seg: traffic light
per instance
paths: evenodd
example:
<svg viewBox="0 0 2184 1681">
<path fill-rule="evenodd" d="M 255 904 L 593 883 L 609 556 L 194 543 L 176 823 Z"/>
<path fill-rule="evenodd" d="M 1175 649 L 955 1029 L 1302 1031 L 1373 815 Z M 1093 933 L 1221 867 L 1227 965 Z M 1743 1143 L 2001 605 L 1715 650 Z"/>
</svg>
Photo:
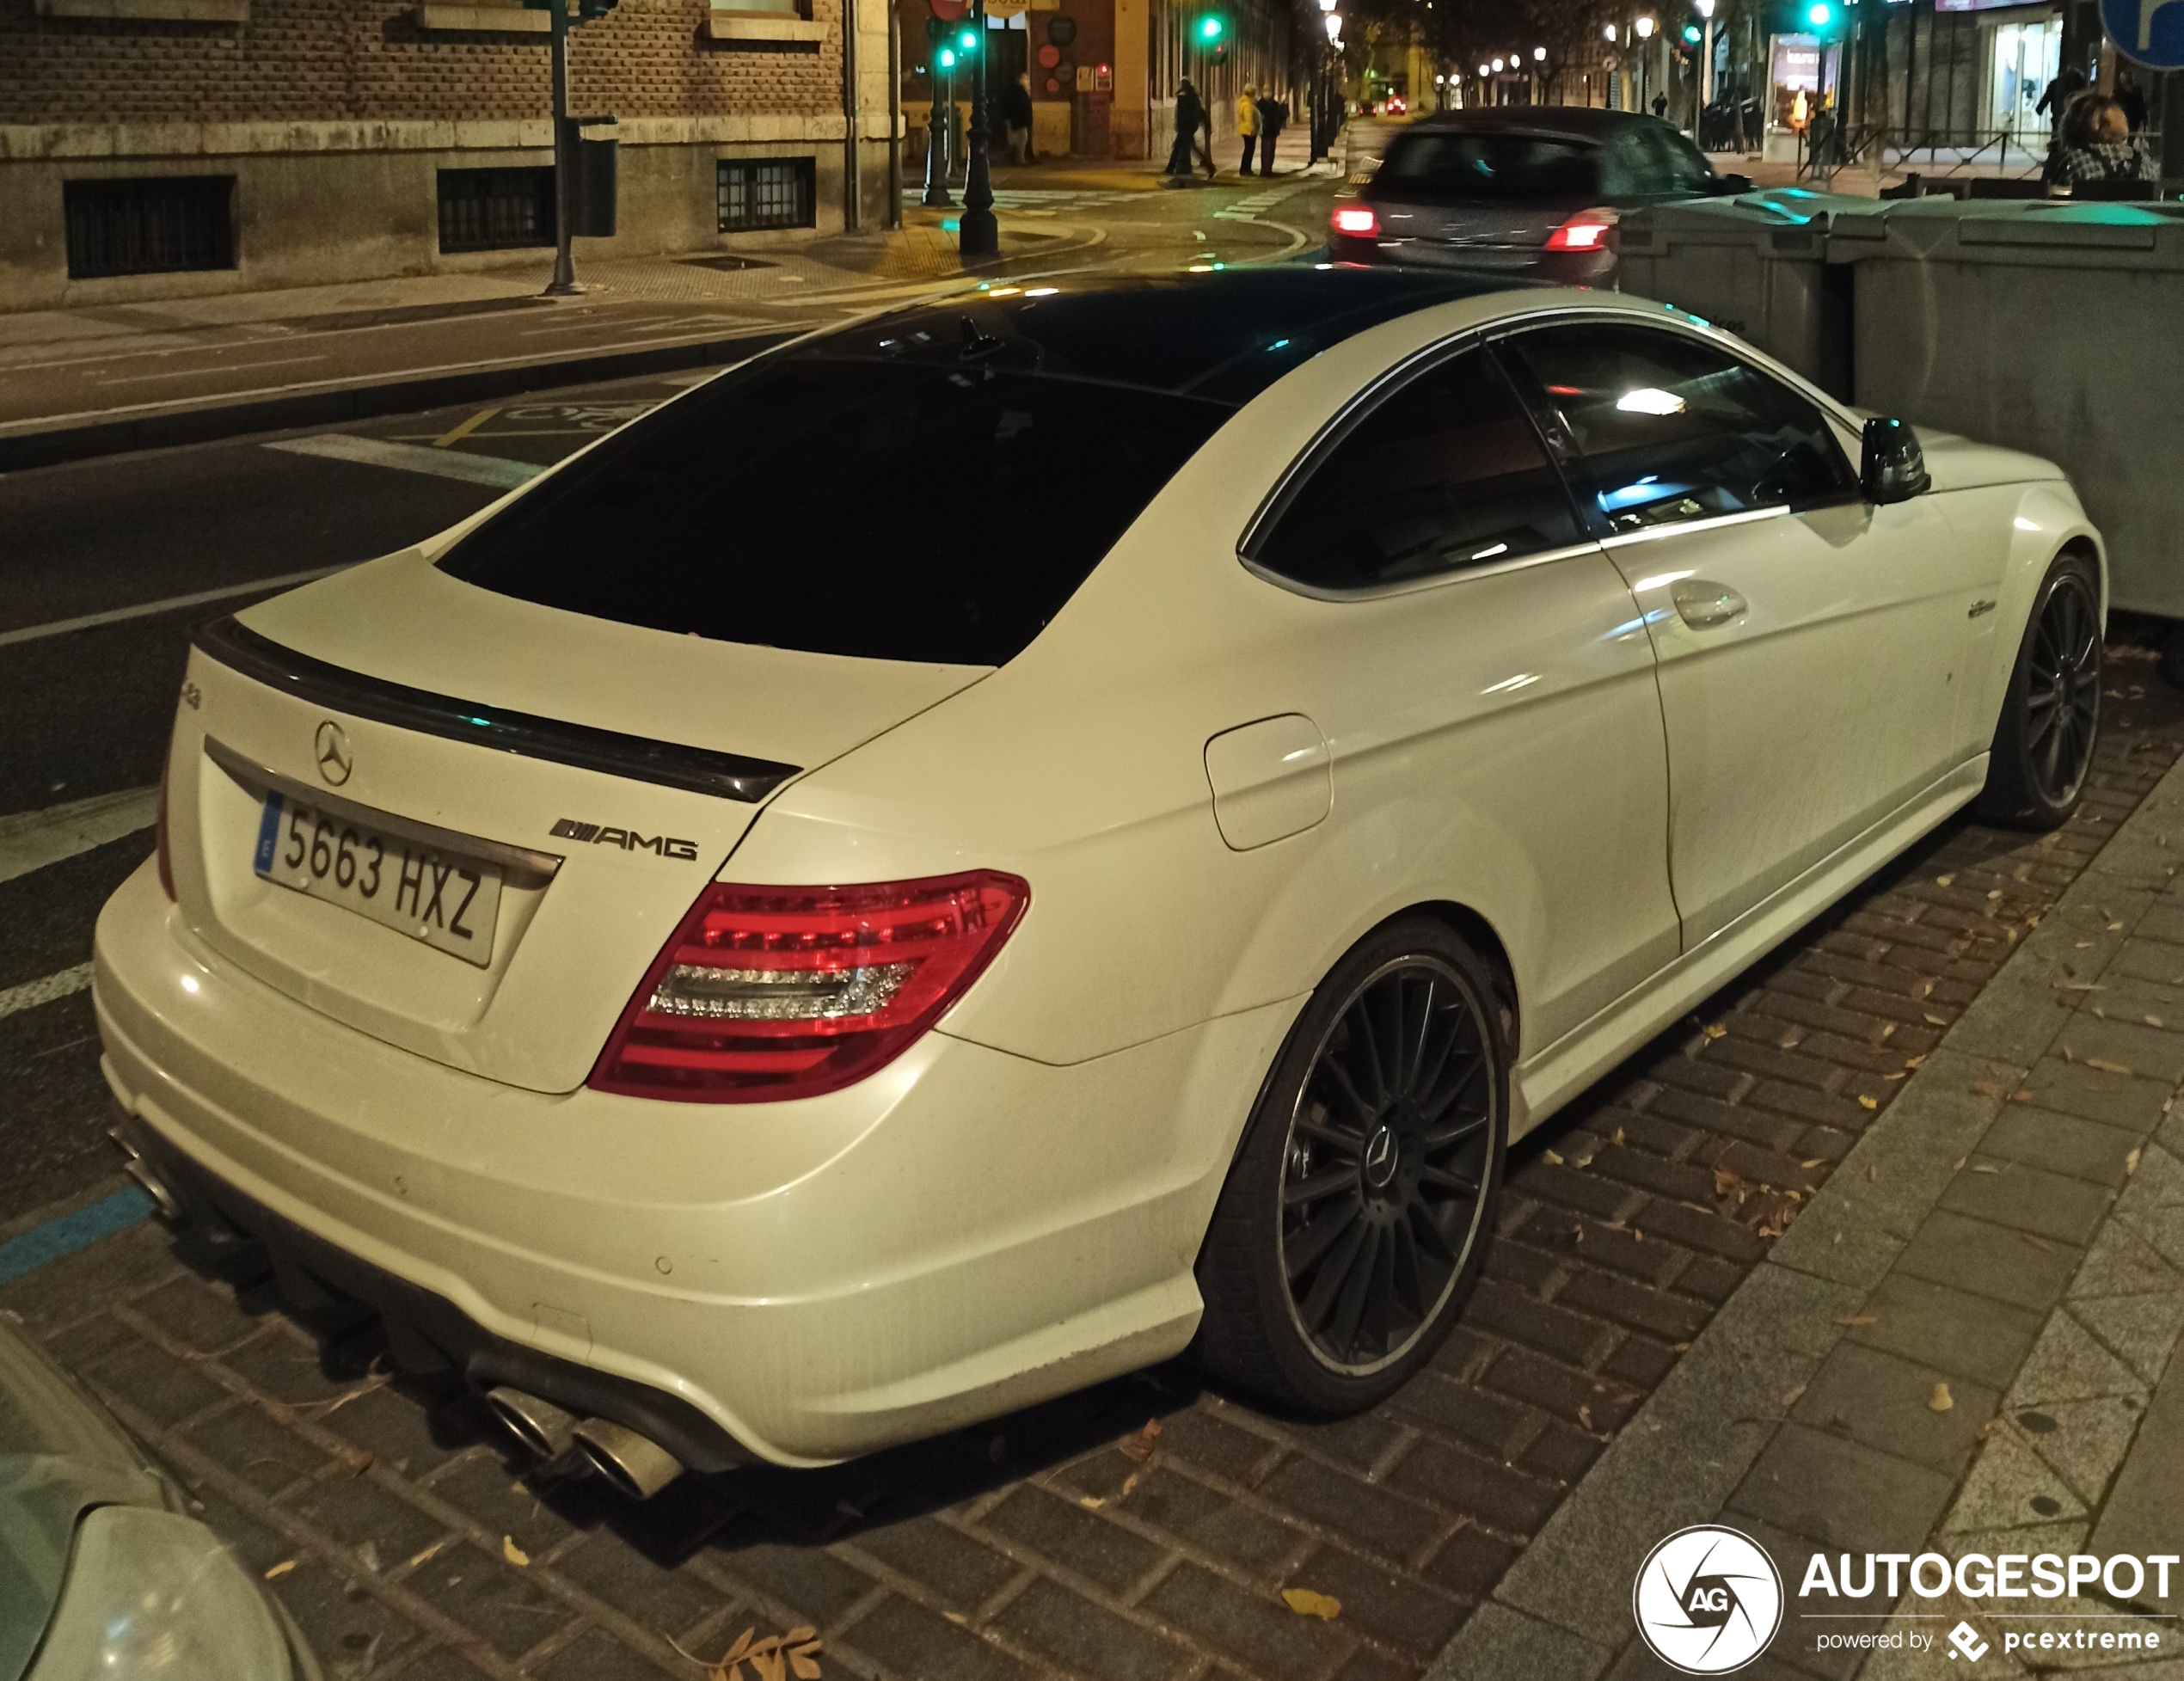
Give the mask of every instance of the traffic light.
<svg viewBox="0 0 2184 1681">
<path fill-rule="evenodd" d="M 951 70 L 956 65 L 957 55 L 952 48 L 942 46 L 936 55 L 936 64 L 942 70 Z"/>
<path fill-rule="evenodd" d="M 1700 43 L 1702 38 L 1702 31 L 1698 25 L 1686 23 L 1682 31 L 1682 39 L 1687 44 L 1695 46 Z"/>
<path fill-rule="evenodd" d="M 975 28 L 966 28 L 959 32 L 956 42 L 957 50 L 962 57 L 968 58 L 976 54 L 979 46 L 978 32 Z"/>
<path fill-rule="evenodd" d="M 1197 26 L 1197 35 L 1201 46 L 1211 47 L 1221 42 L 1225 34 L 1226 26 L 1224 18 L 1218 13 L 1209 13 L 1201 17 Z"/>
</svg>

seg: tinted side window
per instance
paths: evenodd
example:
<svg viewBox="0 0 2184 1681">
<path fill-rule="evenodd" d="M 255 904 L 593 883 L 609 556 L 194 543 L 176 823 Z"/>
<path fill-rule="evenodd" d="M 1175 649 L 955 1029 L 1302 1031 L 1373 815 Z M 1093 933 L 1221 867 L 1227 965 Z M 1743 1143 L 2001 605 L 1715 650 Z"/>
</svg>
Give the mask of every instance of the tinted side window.
<svg viewBox="0 0 2184 1681">
<path fill-rule="evenodd" d="M 1658 190 L 1676 194 L 1701 193 L 1708 191 L 1712 176 L 1702 156 L 1687 138 L 1664 124 L 1646 129 L 1647 149 L 1653 154 L 1659 185 Z"/>
<path fill-rule="evenodd" d="M 1547 328 L 1517 335 L 1504 348 L 1536 383 L 1538 400 L 1560 418 L 1582 461 L 1585 485 L 1608 529 L 1617 531 L 1776 506 L 1802 506 L 1836 500 L 1856 491 L 1856 480 L 1819 409 L 1782 382 L 1701 340 L 1653 328 L 1602 323 Z"/>
<path fill-rule="evenodd" d="M 1564 488 L 1518 401 L 1484 351 L 1470 351 L 1453 358 L 1410 382 L 1378 405 L 1320 463 L 1253 557 L 1264 567 L 1302 584 L 1328 589 L 1365 589 L 1580 542 L 1582 536 Z"/>
<path fill-rule="evenodd" d="M 1394 189 L 1394 196 L 1461 202 L 1527 202 L 1590 198 L 1600 189 L 1598 149 L 1588 141 L 1549 136 L 1426 129 L 1413 131 L 1395 142 L 1374 182 Z"/>
</svg>

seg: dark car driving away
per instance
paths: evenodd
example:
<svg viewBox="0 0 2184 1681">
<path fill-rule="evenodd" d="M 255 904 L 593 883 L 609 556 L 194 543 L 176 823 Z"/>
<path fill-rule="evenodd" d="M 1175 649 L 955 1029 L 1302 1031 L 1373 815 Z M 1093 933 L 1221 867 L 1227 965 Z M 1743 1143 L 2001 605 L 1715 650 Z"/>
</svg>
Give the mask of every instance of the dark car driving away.
<svg viewBox="0 0 2184 1681">
<path fill-rule="evenodd" d="M 1692 142 L 1667 122 L 1643 114 L 1583 107 L 1499 107 L 1449 113 L 1413 124 L 1393 141 L 1370 181 L 1334 206 L 1328 249 L 1337 261 L 1483 267 L 1563 284 L 1593 284 L 1607 279 L 1615 268 L 1612 229 L 1623 211 L 1653 203 L 1741 192 L 1751 186 L 1743 176 L 1716 175 Z"/>
</svg>

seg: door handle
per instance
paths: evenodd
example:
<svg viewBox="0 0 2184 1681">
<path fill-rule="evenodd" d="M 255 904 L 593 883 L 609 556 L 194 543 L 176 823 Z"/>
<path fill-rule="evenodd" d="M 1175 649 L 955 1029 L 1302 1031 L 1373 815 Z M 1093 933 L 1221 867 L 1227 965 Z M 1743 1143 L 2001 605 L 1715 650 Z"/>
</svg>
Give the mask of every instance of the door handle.
<svg viewBox="0 0 2184 1681">
<path fill-rule="evenodd" d="M 1698 630 L 1725 625 L 1746 612 L 1749 604 L 1740 594 L 1724 585 L 1696 577 L 1677 581 L 1672 588 L 1672 600 L 1678 612 L 1688 626 Z"/>
</svg>

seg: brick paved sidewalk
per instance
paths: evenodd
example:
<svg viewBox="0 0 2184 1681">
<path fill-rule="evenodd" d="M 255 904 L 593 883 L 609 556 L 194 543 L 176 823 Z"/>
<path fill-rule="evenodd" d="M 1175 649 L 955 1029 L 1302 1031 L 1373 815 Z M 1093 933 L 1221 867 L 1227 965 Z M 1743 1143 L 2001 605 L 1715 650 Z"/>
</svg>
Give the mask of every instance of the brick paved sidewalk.
<svg viewBox="0 0 2184 1681">
<path fill-rule="evenodd" d="M 642 1511 L 615 1506 L 591 1485 L 528 1478 L 467 1398 L 392 1378 L 371 1325 L 302 1325 L 242 1260 L 223 1274 L 154 1226 L 139 1226 L 0 1289 L 0 1300 L 159 1445 L 286 1602 L 340 1678 L 698 1676 L 739 1632 L 817 1626 L 828 1673 L 950 1681 L 1057 1675 L 1171 1681 L 1214 1675 L 1281 1681 L 1394 1681 L 1425 1672 L 1784 1230 L 1788 1230 L 1952 1025 L 2184 749 L 2184 709 L 2139 660 L 2112 666 L 2109 724 L 2084 809 L 2064 831 L 2040 838 L 1953 825 L 1613 1076 L 1517 1152 L 1486 1280 L 1434 1366 L 1376 1413 L 1334 1426 L 1269 1418 L 1165 1367 L 947 1439 L 823 1473 L 748 1472 L 707 1485 L 688 1477 Z M 1332 1621 L 1298 1614 L 1281 1595 L 1302 1588 L 1341 1602 Z M 1529 1668 L 1458 1666 L 1441 1674 L 1529 1676 Z"/>
</svg>

